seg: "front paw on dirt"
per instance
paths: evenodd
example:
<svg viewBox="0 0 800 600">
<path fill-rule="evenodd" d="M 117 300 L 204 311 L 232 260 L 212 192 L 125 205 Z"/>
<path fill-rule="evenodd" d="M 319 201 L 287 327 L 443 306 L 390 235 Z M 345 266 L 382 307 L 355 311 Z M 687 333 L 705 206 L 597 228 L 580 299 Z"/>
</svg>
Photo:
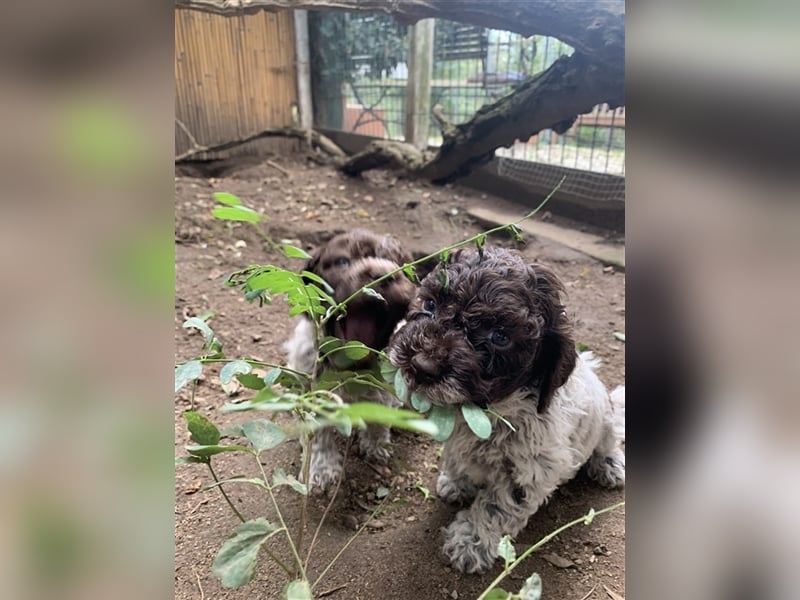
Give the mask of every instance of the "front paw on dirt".
<svg viewBox="0 0 800 600">
<path fill-rule="evenodd" d="M 446 561 L 455 569 L 463 573 L 472 574 L 480 574 L 491 568 L 497 556 L 495 547 L 479 538 L 472 523 L 465 519 L 459 517 L 444 530 L 444 541 L 442 552 Z"/>
</svg>

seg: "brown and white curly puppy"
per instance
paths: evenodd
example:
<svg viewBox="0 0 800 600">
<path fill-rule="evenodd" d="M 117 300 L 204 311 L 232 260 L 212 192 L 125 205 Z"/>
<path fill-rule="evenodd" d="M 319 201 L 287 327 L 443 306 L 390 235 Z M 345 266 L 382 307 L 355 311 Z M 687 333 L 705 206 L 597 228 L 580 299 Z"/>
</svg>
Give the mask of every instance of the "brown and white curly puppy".
<svg viewBox="0 0 800 600">
<path fill-rule="evenodd" d="M 336 236 L 314 252 L 305 269 L 322 277 L 334 289 L 333 297 L 338 302 L 343 301 L 364 285 L 396 269 L 411 259 L 396 240 L 364 230 L 353 230 Z M 413 284 L 401 273 L 374 287 L 383 299 L 361 294 L 348 304 L 344 318 L 330 320 L 323 335 L 336 337 L 348 341 L 357 340 L 374 349 L 384 349 L 397 325 L 402 319 L 415 292 Z M 323 428 L 315 433 L 312 448 L 309 482 L 325 492 L 343 474 L 342 457 L 337 445 L 336 431 L 332 428 Z M 288 366 L 293 369 L 309 373 L 313 370 L 318 351 L 313 324 L 308 318 L 303 318 L 297 325 L 292 336 L 285 345 L 288 355 Z M 359 433 L 358 450 L 369 461 L 386 465 L 390 456 L 390 433 L 388 427 L 370 425 Z M 395 406 L 400 402 L 391 394 L 369 387 L 356 398 L 346 397 L 348 401 L 370 401 Z M 355 364 L 355 368 L 368 368 L 374 359 L 372 355 Z M 336 368 L 331 361 L 323 368 Z"/>
<path fill-rule="evenodd" d="M 564 288 L 552 271 L 540 265 L 527 265 L 515 251 L 486 247 L 482 256 L 476 251 L 457 251 L 446 265 L 440 265 L 423 280 L 407 316 L 407 323 L 396 333 L 390 345 L 389 357 L 401 370 L 409 388 L 427 397 L 434 405 L 459 405 L 469 402 L 491 408 L 511 423 L 513 430 L 492 416 L 493 430 L 489 439 L 479 439 L 469 428 L 458 411 L 454 432 L 444 446 L 442 468 L 437 483 L 437 494 L 445 500 L 466 505 L 444 531 L 443 553 L 451 565 L 462 572 L 477 573 L 490 569 L 496 558 L 498 541 L 506 534 L 515 537 L 559 485 L 572 478 L 587 460 L 589 475 L 604 486 L 613 487 L 623 485 L 625 460 L 621 444 L 624 433 L 624 387 L 610 395 L 593 370 L 597 363 L 590 353 L 578 354 L 560 297 Z"/>
</svg>

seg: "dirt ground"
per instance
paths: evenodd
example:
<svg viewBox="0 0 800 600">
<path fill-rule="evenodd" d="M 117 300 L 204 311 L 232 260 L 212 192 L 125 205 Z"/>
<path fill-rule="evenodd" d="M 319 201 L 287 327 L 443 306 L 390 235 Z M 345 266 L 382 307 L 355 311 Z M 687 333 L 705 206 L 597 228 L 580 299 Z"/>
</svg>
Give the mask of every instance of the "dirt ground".
<svg viewBox="0 0 800 600">
<path fill-rule="evenodd" d="M 176 175 L 176 364 L 198 355 L 203 338 L 180 327 L 184 319 L 210 310 L 216 314 L 210 321 L 229 358 L 247 356 L 270 362 L 284 362 L 282 346 L 294 325 L 283 302 L 261 308 L 244 301 L 240 291 L 223 286 L 228 274 L 248 265 L 271 263 L 299 269 L 303 264 L 273 255 L 251 225 L 222 223 L 211 216 L 214 191 L 234 192 L 247 205 L 270 218 L 265 228 L 271 236 L 309 249 L 337 233 L 357 226 L 395 235 L 418 257 L 485 229 L 464 212 L 472 205 L 501 205 L 504 200 L 457 186 L 437 187 L 379 171 L 354 180 L 299 156 L 276 158 L 269 163 L 252 164 L 214 179 Z M 381 474 L 350 453 L 346 465 L 346 480 L 320 532 L 308 570 L 313 581 L 381 501 L 375 497 L 379 486 L 390 490 L 378 514 L 361 535 L 356 538 L 316 588 L 316 598 L 383 600 L 475 599 L 501 570 L 499 564 L 483 576 L 457 574 L 441 562 L 439 532 L 457 511 L 423 490 L 435 490 L 439 444 L 426 436 L 396 431 L 391 475 Z M 213 481 L 205 465 L 177 466 L 175 482 L 175 599 L 278 598 L 287 578 L 263 553 L 253 582 L 237 590 L 223 589 L 210 570 L 219 547 L 239 522 L 216 489 L 199 493 L 198 488 Z M 609 591 L 624 596 L 625 510 L 618 510 L 560 534 L 522 564 L 503 585 L 515 591 L 532 571 L 541 574 L 545 598 L 569 600 L 614 598 Z M 552 265 L 568 287 L 567 309 L 576 322 L 577 338 L 603 360 L 600 377 L 611 387 L 624 382 L 624 344 L 612 335 L 625 330 L 625 275 L 547 239 L 528 239 L 520 249 L 526 258 Z M 527 528 L 515 541 L 519 552 L 569 520 L 623 500 L 624 492 L 603 490 L 580 473 L 532 517 Z M 217 371 L 208 367 L 195 392 L 195 408 L 221 427 L 257 417 L 251 413 L 222 414 L 218 410 L 228 399 L 218 384 Z M 228 486 L 230 495 L 245 518 L 276 518 L 267 498 L 250 485 Z M 294 439 L 261 454 L 268 473 L 277 465 L 296 475 L 300 467 L 300 444 Z M 223 453 L 215 463 L 219 477 L 260 475 L 253 458 Z M 175 452 L 181 457 L 189 440 L 182 413 L 190 408 L 188 385 L 175 399 Z M 277 495 L 291 529 L 296 530 L 300 515 L 300 497 L 284 485 Z M 325 499 L 313 496 L 309 505 L 309 540 L 326 507 Z M 512 245 L 512 240 L 501 238 L 489 242 Z"/>
</svg>

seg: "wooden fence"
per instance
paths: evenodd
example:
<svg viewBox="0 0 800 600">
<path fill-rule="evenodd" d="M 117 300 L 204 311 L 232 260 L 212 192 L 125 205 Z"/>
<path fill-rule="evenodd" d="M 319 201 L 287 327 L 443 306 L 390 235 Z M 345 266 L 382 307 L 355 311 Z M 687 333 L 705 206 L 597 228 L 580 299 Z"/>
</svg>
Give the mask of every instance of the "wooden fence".
<svg viewBox="0 0 800 600">
<path fill-rule="evenodd" d="M 263 11 L 255 14 L 225 17 L 197 11 L 177 9 L 175 13 L 175 66 L 176 98 L 175 115 L 200 145 L 206 146 L 243 137 L 271 127 L 281 127 L 293 124 L 293 107 L 297 102 L 293 23 L 291 10 L 272 13 Z M 297 148 L 298 141 L 279 138 L 268 138 L 213 155 L 205 152 L 197 158 L 225 158 L 236 155 L 291 152 Z M 191 139 L 176 120 L 175 136 L 176 156 L 192 148 Z"/>
</svg>

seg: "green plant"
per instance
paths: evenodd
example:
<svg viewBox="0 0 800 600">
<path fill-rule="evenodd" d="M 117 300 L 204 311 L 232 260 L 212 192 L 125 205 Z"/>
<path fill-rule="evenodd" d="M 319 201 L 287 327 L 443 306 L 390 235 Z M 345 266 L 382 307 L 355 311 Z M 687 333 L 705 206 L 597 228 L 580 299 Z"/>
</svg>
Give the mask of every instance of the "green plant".
<svg viewBox="0 0 800 600">
<path fill-rule="evenodd" d="M 504 536 L 498 544 L 498 554 L 504 561 L 504 569 L 487 587 L 478 597 L 477 600 L 539 600 L 542 593 L 542 584 L 540 576 L 536 573 L 527 578 L 518 593 L 511 593 L 499 587 L 500 582 L 505 578 L 528 557 L 546 543 L 561 533 L 579 524 L 590 525 L 596 516 L 624 507 L 625 502 L 621 502 L 597 511 L 592 509 L 584 516 L 578 518 L 558 528 L 545 536 L 528 548 L 518 557 L 509 536 Z"/>
<path fill-rule="evenodd" d="M 302 468 L 303 481 L 308 481 L 310 450 L 316 430 L 332 426 L 348 437 L 354 428 L 373 423 L 415 431 L 442 438 L 441 426 L 452 428 L 455 411 L 439 419 L 422 417 L 418 412 L 367 402 L 345 403 L 341 396 L 343 390 L 366 386 L 387 390 L 404 400 L 409 393 L 384 353 L 356 342 L 323 335 L 325 325 L 345 312 L 349 303 L 361 293 L 380 297 L 374 286 L 402 271 L 415 280 L 415 266 L 436 257 L 445 262 L 454 248 L 474 243 L 481 252 L 488 235 L 506 230 L 521 240 L 520 222 L 539 211 L 559 187 L 555 188 L 542 203 L 517 222 L 496 227 L 402 266 L 363 287 L 341 302 L 336 302 L 327 283 L 315 274 L 305 271 L 298 273 L 272 265 L 254 265 L 230 275 L 227 285 L 240 288 L 249 302 L 271 303 L 276 296 L 284 296 L 291 315 L 306 315 L 313 323 L 319 352 L 310 374 L 247 357 L 230 359 L 224 355 L 222 343 L 209 324 L 211 313 L 188 319 L 182 326 L 199 330 L 205 340 L 198 356 L 175 367 L 175 392 L 192 383 L 192 400 L 196 383 L 207 365 L 220 363 L 219 381 L 224 388 L 235 380 L 254 393 L 250 399 L 224 404 L 222 412 L 259 411 L 272 418 L 256 418 L 221 432 L 211 421 L 192 409 L 184 414 L 193 444 L 185 447 L 187 455 L 176 459 L 177 464 L 205 464 L 215 482 L 204 489 L 217 488 L 241 523 L 224 542 L 214 562 L 213 571 L 225 587 L 238 587 L 254 579 L 259 555 L 263 552 L 285 572 L 288 580 L 283 595 L 293 599 L 311 598 L 315 588 L 368 522 L 369 518 L 326 567 L 313 579 L 307 569 L 318 534 L 336 494 L 336 489 L 308 545 L 304 548 L 304 534 L 307 524 L 308 486 L 278 466 L 268 475 L 261 460 L 262 453 L 274 449 L 290 436 L 298 436 L 305 450 Z M 226 486 L 249 485 L 266 494 L 278 520 L 274 523 L 263 517 L 247 520 L 227 495 Z M 253 456 L 260 476 L 218 478 L 213 457 L 228 451 Z M 221 204 L 212 213 L 220 219 L 260 224 L 261 215 L 244 206 L 233 194 L 217 193 L 214 198 Z M 301 496 L 300 524 L 296 532 L 291 532 L 275 490 L 286 485 Z M 486 436 L 492 430 L 488 416 L 475 405 L 462 410 L 477 435 Z M 262 232 L 272 248 L 290 258 L 309 259 L 307 252 L 290 245 L 277 245 Z M 378 356 L 371 370 L 351 370 L 347 368 L 370 354 Z M 278 413 L 287 413 L 293 417 L 288 425 L 278 425 L 274 420 Z M 282 541 L 292 560 L 280 559 L 275 547 Z M 391 496 L 385 487 L 381 492 L 382 502 L 370 516 L 370 520 Z M 420 411 L 425 401 L 412 395 L 411 404 Z M 326 371 L 320 367 L 330 359 L 339 369 Z M 243 443 L 222 443 L 223 438 L 242 438 Z"/>
</svg>

